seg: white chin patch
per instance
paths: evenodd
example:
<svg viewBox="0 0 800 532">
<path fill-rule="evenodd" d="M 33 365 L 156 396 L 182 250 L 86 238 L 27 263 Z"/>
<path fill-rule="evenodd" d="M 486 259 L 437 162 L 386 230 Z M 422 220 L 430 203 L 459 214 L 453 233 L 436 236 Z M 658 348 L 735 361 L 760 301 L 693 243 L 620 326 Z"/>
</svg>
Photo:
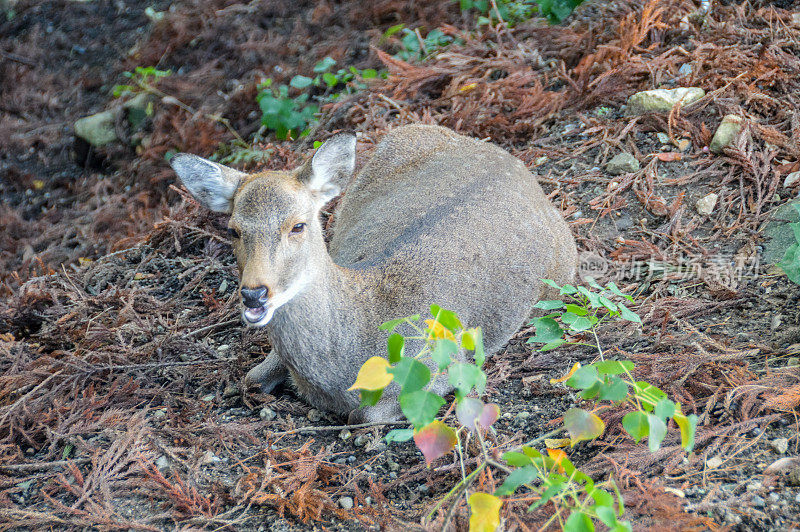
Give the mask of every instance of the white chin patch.
<svg viewBox="0 0 800 532">
<path fill-rule="evenodd" d="M 266 305 L 258 308 L 245 308 L 242 313 L 243 320 L 248 326 L 257 327 L 261 327 L 267 324 L 273 316 L 276 306 Z"/>
</svg>

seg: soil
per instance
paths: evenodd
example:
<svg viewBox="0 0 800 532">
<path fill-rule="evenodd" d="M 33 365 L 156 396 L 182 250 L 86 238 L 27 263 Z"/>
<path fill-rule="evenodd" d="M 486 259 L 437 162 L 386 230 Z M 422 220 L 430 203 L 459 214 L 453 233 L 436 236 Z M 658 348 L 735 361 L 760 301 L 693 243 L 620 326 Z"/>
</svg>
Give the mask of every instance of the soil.
<svg viewBox="0 0 800 532">
<path fill-rule="evenodd" d="M 533 170 L 574 229 L 584 265 L 634 296 L 643 325 L 612 323 L 597 331 L 606 356 L 635 362 L 635 376 L 658 386 L 700 419 L 694 452 L 683 451 L 675 426 L 656 454 L 623 434 L 620 408 L 599 411 L 608 428 L 602 438 L 565 449 L 575 464 L 598 480 L 613 475 L 626 500 L 626 517 L 636 530 L 800 530 L 800 305 L 800 288 L 764 257 L 764 229 L 775 210 L 798 195 L 798 185 L 783 187 L 785 176 L 800 169 L 800 5 L 796 2 L 721 2 L 702 16 L 691 1 L 585 3 L 559 27 L 532 18 L 512 28 L 479 26 L 452 1 L 372 2 L 96 1 L 0 1 L 0 206 L 0 528 L 5 529 L 170 529 L 297 530 L 443 529 L 449 505 L 428 514 L 463 475 L 456 457 L 448 455 L 428 468 L 412 442 L 385 444 L 388 427 L 347 427 L 345 420 L 311 408 L 287 385 L 267 394 L 243 388 L 242 377 L 270 348 L 264 332 L 240 326 L 235 266 L 223 217 L 203 211 L 177 184 L 164 156 L 179 150 L 210 156 L 240 136 L 273 151 L 268 162 L 242 162 L 241 169 L 293 167 L 311 153 L 311 142 L 343 128 L 358 131 L 360 164 L 388 129 L 411 122 L 437 123 L 504 146 Z M 542 353 L 526 342 L 534 330 L 526 326 L 487 365 L 487 401 L 499 404 L 502 413 L 489 436 L 494 456 L 557 430 L 566 410 L 582 403 L 566 385 L 552 382 L 576 363 L 595 360 L 596 350 L 575 346 Z M 258 133 L 260 112 L 255 98 L 264 77 L 284 84 L 296 73 L 306 74 L 325 55 L 348 67 L 385 69 L 390 77 L 326 105 L 309 138 L 282 142 Z M 134 129 L 116 120 L 120 141 L 96 148 L 73 135 L 75 119 L 119 106 L 111 91 L 138 65 L 173 71 L 158 82 L 152 112 Z M 673 112 L 630 116 L 623 104 L 634 91 L 699 85 L 708 96 Z M 460 40 L 424 61 L 397 61 L 399 39 L 385 32 L 399 23 L 425 32 L 436 27 Z M 552 504 L 526 513 L 530 501 L 521 496 L 506 501 L 501 514 L 505 531 L 539 529 L 553 514 Z M 745 115 L 745 127 L 734 143 L 716 155 L 707 148 L 722 115 Z M 642 168 L 617 176 L 607 173 L 606 163 L 622 149 L 634 155 Z M 453 530 L 468 529 L 469 506 L 459 499 L 449 522 Z M 698 213 L 695 202 L 713 192 L 719 197 L 711 216 Z M 474 487 L 492 492 L 503 476 L 482 475 Z M 333 204 L 325 214 L 335 228 Z"/>
</svg>

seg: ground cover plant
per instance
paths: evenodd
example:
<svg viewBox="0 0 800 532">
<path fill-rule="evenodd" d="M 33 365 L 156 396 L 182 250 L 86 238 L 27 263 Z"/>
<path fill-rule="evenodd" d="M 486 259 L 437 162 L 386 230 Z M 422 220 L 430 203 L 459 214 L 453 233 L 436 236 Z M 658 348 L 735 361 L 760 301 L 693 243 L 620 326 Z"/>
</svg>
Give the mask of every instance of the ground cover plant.
<svg viewBox="0 0 800 532">
<path fill-rule="evenodd" d="M 613 496 L 614 518 L 636 529 L 788 529 L 800 527 L 797 412 L 800 405 L 800 287 L 791 281 L 797 193 L 800 24 L 795 3 L 781 2 L 584 2 L 557 26 L 538 16 L 491 15 L 508 1 L 463 7 L 450 1 L 305 3 L 194 1 L 84 2 L 22 0 L 0 4 L 0 226 L 0 524 L 1 528 L 281 530 L 440 529 L 467 530 L 476 514 L 487 529 L 498 519 L 504 530 L 555 529 L 570 516 L 556 511 L 562 500 L 583 503 L 575 523 L 606 513 L 585 491 L 600 487 Z M 359 132 L 360 162 L 389 128 L 412 122 L 437 123 L 499 144 L 526 162 L 569 221 L 578 241 L 583 271 L 574 284 L 617 305 L 619 316 L 579 292 L 552 298 L 548 321 L 524 326 L 501 353 L 484 361 L 485 386 L 462 397 L 498 407 L 492 427 L 473 431 L 458 424 L 454 394 L 437 418 L 461 436 L 460 447 L 428 463 L 412 439 L 387 443 L 386 435 L 411 425 L 354 426 L 308 407 L 286 386 L 269 395 L 245 388 L 240 378 L 270 350 L 266 336 L 239 326 L 235 269 L 223 218 L 202 211 L 178 186 L 164 158 L 183 150 L 253 170 L 296 167 L 318 142 L 342 128 Z M 267 78 L 318 106 L 304 138 L 282 140 L 263 124 L 258 87 Z M 650 451 L 651 433 L 660 436 L 660 417 L 632 398 L 642 380 L 657 388 L 696 424 L 691 452 L 682 444 L 680 423 L 671 420 L 656 452 Z M 653 88 L 702 87 L 705 97 L 664 110 L 634 114 L 627 104 L 630 95 Z M 76 119 L 109 110 L 116 141 L 97 147 L 73 134 Z M 117 84 L 142 89 L 137 79 L 153 88 L 151 106 L 134 129 L 119 107 L 137 94 L 112 94 Z M 572 444 L 565 413 L 575 408 L 600 418 L 603 435 Z M 453 38 L 423 53 L 402 57 L 404 31 Z M 541 478 L 570 477 L 571 466 L 585 475 L 540 506 Z M 327 74 L 385 71 L 387 76 L 328 84 L 314 68 L 328 58 Z M 715 131 L 727 114 L 743 118 L 729 145 L 710 150 Z M 487 460 L 538 477 L 508 494 L 496 494 L 510 474 Z M 609 374 L 612 361 L 633 363 L 632 373 Z M 327 227 L 335 231 L 335 203 L 326 209 Z M 306 88 L 290 87 L 295 75 L 313 80 Z M 631 400 L 600 399 L 623 388 Z M 599 427 L 594 417 L 576 413 L 585 427 Z M 620 302 L 642 321 L 623 320 Z M 629 165 L 608 164 L 624 151 Z M 610 282 L 636 303 L 614 294 Z"/>
</svg>

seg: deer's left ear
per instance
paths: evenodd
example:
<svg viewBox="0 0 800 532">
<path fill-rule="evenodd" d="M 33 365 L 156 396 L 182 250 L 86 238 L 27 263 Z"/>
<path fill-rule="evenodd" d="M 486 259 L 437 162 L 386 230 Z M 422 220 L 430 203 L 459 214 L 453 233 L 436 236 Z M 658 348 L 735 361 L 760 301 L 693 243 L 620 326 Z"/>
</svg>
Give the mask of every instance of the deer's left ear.
<svg viewBox="0 0 800 532">
<path fill-rule="evenodd" d="M 195 155 L 181 153 L 176 155 L 171 159 L 170 164 L 180 179 L 195 199 L 210 210 L 223 213 L 230 213 L 233 205 L 233 197 L 241 180 L 246 174 Z"/>
<path fill-rule="evenodd" d="M 309 163 L 298 173 L 298 179 L 303 183 L 313 192 L 319 195 L 322 203 L 326 202 L 338 195 L 341 189 L 353 173 L 355 166 L 355 158 L 356 136 L 352 133 L 340 133 L 331 137 L 319 147 Z"/>
</svg>

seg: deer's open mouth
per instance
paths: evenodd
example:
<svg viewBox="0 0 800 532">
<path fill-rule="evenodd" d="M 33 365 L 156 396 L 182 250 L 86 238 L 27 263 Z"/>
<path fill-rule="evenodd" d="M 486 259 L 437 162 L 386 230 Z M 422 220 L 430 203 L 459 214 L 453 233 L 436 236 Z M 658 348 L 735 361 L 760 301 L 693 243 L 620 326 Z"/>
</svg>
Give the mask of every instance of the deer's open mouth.
<svg viewBox="0 0 800 532">
<path fill-rule="evenodd" d="M 253 308 L 245 308 L 242 313 L 243 321 L 248 325 L 255 327 L 260 327 L 266 325 L 271 319 L 274 313 L 275 307 L 268 304 L 262 306 Z"/>
</svg>

